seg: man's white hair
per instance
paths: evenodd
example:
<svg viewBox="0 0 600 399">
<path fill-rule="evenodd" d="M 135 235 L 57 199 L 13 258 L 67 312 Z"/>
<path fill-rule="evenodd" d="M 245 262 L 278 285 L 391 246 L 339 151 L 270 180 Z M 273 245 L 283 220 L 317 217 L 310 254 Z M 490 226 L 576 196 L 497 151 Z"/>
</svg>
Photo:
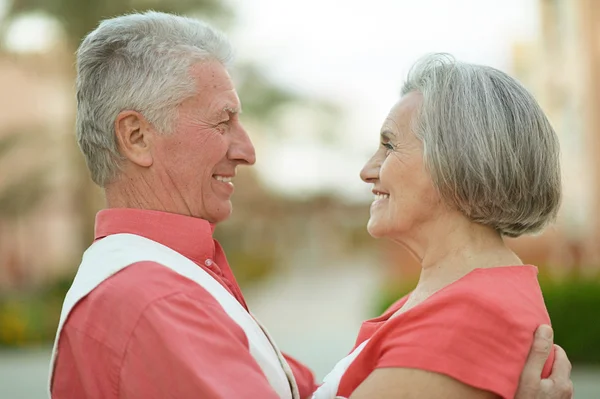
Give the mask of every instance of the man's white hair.
<svg viewBox="0 0 600 399">
<path fill-rule="evenodd" d="M 425 163 L 439 192 L 446 203 L 458 209 L 475 222 L 492 227 L 505 236 L 516 237 L 526 233 L 536 233 L 555 218 L 561 202 L 561 179 L 559 145 L 558 137 L 533 96 L 519 82 L 502 72 L 490 67 L 457 62 L 448 54 L 432 54 L 418 61 L 412 69 L 402 90 L 402 95 L 415 91 L 423 95 L 423 103 L 414 120 L 414 132 L 423 141 Z"/>
<path fill-rule="evenodd" d="M 177 107 L 186 99 L 196 94 L 196 86 L 189 69 L 196 63 L 203 60 L 216 60 L 227 67 L 232 59 L 232 47 L 225 36 L 205 23 L 191 18 L 156 12 L 135 13 L 105 20 L 84 39 L 77 52 L 77 141 L 85 157 L 93 181 L 103 187 L 116 176 L 122 158 L 119 153 L 115 136 L 114 124 L 117 116 L 122 110 L 134 110 L 139 112 L 159 131 L 166 134 L 170 133 L 177 114 Z"/>
</svg>

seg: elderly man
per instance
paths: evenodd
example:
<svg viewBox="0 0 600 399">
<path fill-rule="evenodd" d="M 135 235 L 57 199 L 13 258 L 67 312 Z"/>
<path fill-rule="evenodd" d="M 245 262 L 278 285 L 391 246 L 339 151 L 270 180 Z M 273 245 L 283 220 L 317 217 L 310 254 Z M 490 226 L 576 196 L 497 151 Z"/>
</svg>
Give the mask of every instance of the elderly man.
<svg viewBox="0 0 600 399">
<path fill-rule="evenodd" d="M 231 215 L 232 180 L 238 165 L 252 165 L 255 161 L 254 147 L 239 120 L 240 102 L 226 69 L 232 53 L 226 38 L 200 21 L 166 14 L 151 12 L 124 16 L 105 21 L 83 41 L 78 52 L 77 108 L 77 137 L 94 181 L 104 189 L 108 208 L 97 215 L 94 242 L 86 252 L 63 307 L 51 363 L 50 386 L 52 398 L 204 398 L 309 398 L 316 387 L 311 371 L 279 350 L 266 332 L 251 315 L 220 246 L 212 237 L 215 225 Z M 551 338 L 538 334 L 522 379 L 520 398 L 568 398 L 569 361 L 556 364 L 552 379 L 540 381 L 541 370 L 551 345 Z"/>
</svg>

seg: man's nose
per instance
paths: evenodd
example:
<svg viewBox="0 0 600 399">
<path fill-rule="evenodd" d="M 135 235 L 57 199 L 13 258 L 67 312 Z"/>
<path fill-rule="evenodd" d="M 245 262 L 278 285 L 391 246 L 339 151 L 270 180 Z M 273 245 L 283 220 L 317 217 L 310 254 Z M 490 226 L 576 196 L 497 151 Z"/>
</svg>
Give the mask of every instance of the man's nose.
<svg viewBox="0 0 600 399">
<path fill-rule="evenodd" d="M 236 161 L 241 164 L 252 165 L 256 163 L 256 158 L 255 149 L 246 130 L 240 124 L 234 133 L 234 137 L 231 143 L 229 151 L 229 159 Z"/>
</svg>

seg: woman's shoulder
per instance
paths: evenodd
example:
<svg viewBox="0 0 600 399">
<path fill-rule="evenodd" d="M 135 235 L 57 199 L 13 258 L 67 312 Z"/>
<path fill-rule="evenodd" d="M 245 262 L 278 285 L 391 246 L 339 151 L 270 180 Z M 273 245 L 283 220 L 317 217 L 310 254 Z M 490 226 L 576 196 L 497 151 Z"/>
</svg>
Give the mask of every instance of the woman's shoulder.
<svg viewBox="0 0 600 399">
<path fill-rule="evenodd" d="M 518 384 L 518 379 L 532 342 L 535 329 L 541 324 L 549 324 L 549 319 L 537 280 L 537 269 L 531 265 L 488 269 L 477 269 L 432 295 L 422 303 L 387 320 L 371 338 L 369 351 L 376 360 L 376 368 L 397 367 L 417 368 L 447 375 L 468 385 L 481 387 L 496 393 L 507 392 L 505 397 L 511 397 Z"/>
<path fill-rule="evenodd" d="M 456 330 L 463 328 L 481 330 L 485 325 L 497 331 L 505 329 L 529 330 L 533 327 L 550 321 L 537 278 L 537 267 L 526 265 L 477 269 L 432 295 L 422 303 L 390 319 L 387 328 L 404 330 L 414 324 L 429 326 L 433 330 L 450 326 Z"/>
<path fill-rule="evenodd" d="M 538 321 L 539 317 L 547 315 L 542 293 L 537 277 L 538 271 L 536 267 L 531 265 L 523 265 L 519 266 L 511 266 L 476 269 L 430 298 L 432 307 L 442 304 L 454 303 L 469 308 L 480 308 L 489 311 L 494 315 L 498 313 L 505 318 L 511 319 L 527 316 L 533 317 Z"/>
</svg>

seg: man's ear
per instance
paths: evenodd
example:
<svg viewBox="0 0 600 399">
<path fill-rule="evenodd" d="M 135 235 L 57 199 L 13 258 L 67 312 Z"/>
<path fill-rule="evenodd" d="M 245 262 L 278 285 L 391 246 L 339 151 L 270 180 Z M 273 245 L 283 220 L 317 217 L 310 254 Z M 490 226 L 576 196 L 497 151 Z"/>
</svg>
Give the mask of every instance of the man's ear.
<svg viewBox="0 0 600 399">
<path fill-rule="evenodd" d="M 115 133 L 117 142 L 122 156 L 123 156 L 136 165 L 143 167 L 149 167 L 153 164 L 153 159 L 151 150 L 152 136 L 155 132 L 143 115 L 138 112 L 130 110 L 120 111 L 115 120 Z"/>
</svg>

